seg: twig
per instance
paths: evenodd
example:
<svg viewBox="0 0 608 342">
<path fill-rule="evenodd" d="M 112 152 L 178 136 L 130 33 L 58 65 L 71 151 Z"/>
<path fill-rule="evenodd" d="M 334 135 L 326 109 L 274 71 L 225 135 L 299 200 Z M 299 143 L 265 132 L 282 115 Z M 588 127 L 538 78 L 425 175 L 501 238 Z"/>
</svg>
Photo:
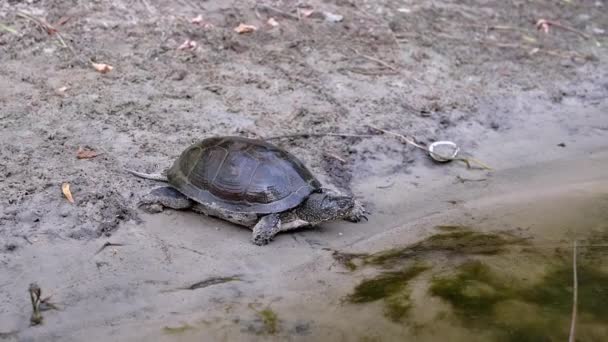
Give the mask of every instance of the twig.
<svg viewBox="0 0 608 342">
<path fill-rule="evenodd" d="M 340 71 L 347 71 L 358 74 L 369 76 L 393 75 L 398 74 L 398 71 L 386 71 L 386 69 L 378 70 L 373 70 L 361 68 L 352 67 L 349 67 L 345 68 L 341 68 L 337 70 Z"/>
<path fill-rule="evenodd" d="M 345 159 L 344 159 L 339 156 L 332 153 L 325 152 L 324 155 L 329 158 L 332 158 L 344 164 L 346 164 L 347 163 Z"/>
<path fill-rule="evenodd" d="M 492 170 L 492 168 L 485 164 L 473 158 L 456 157 L 444 156 L 436 152 L 432 152 L 433 155 L 445 160 L 453 160 L 465 162 L 468 168 L 472 168 L 471 163 L 479 164 L 483 169 Z M 385 130 L 371 125 L 367 125 L 368 127 L 373 129 L 396 137 L 402 141 L 412 145 L 428 153 L 432 153 L 427 147 L 418 144 L 412 140 L 400 134 Z"/>
<path fill-rule="evenodd" d="M 290 134 L 274 136 L 263 139 L 266 140 L 272 140 L 292 138 L 304 138 L 324 136 L 345 137 L 367 138 L 376 136 L 378 135 L 364 134 L 338 133 L 296 133 L 294 134 Z"/>
<path fill-rule="evenodd" d="M 559 23 L 559 22 L 543 19 L 539 19 L 536 24 L 537 28 L 540 27 L 545 24 L 551 26 L 552 26 L 563 29 L 564 30 L 572 32 L 582 37 L 587 40 L 591 39 L 591 37 L 583 32 L 572 27 L 565 25 Z"/>
<path fill-rule="evenodd" d="M 384 61 L 374 57 L 363 54 L 362 54 L 357 50 L 353 48 L 350 48 L 355 54 L 370 61 L 377 63 L 389 69 L 394 71 L 398 71 L 399 70 L 395 67 Z"/>
<path fill-rule="evenodd" d="M 519 32 L 530 33 L 530 31 L 525 29 L 510 26 L 504 25 L 494 25 L 474 24 L 457 24 L 454 26 L 462 27 L 466 27 L 481 28 L 485 29 L 486 33 L 488 31 L 494 30 L 499 31 L 517 31 Z"/>
<path fill-rule="evenodd" d="M 102 251 L 107 247 L 114 246 L 124 246 L 124 244 L 120 243 L 105 242 L 97 251 L 94 255 L 96 255 L 100 253 Z"/>
<path fill-rule="evenodd" d="M 299 16 L 293 15 L 289 13 L 274 7 L 267 5 L 260 4 L 256 4 L 256 10 L 258 7 L 260 8 L 270 12 L 273 12 L 282 16 L 288 18 L 296 20 L 300 20 Z"/>
<path fill-rule="evenodd" d="M 17 16 L 27 19 L 34 22 L 41 28 L 49 35 L 55 35 L 62 46 L 67 49 L 72 53 L 74 57 L 78 59 L 78 55 L 75 52 L 72 47 L 67 44 L 58 30 L 43 19 L 39 19 L 28 14 L 24 12 L 17 12 Z"/>
<path fill-rule="evenodd" d="M 578 287 L 577 264 L 577 243 L 576 239 L 573 243 L 573 301 L 572 316 L 570 330 L 569 338 L 569 342 L 575 342 L 576 338 L 575 337 L 576 323 L 577 313 L 578 291 Z"/>
<path fill-rule="evenodd" d="M 2 30 L 13 34 L 18 35 L 18 32 L 14 29 L 1 23 L 0 24 L 0 30 Z"/>
<path fill-rule="evenodd" d="M 371 125 L 366 125 L 370 128 L 386 134 L 394 136 L 401 140 L 418 148 L 428 152 L 428 148 L 418 144 L 411 139 L 408 138 L 400 134 L 385 130 L 375 126 Z M 448 159 L 450 158 L 445 158 Z"/>
<path fill-rule="evenodd" d="M 465 178 L 459 175 L 458 176 L 457 174 L 456 179 L 462 183 L 469 182 L 480 182 L 485 181 L 488 179 L 486 178 L 475 179 Z"/>
</svg>

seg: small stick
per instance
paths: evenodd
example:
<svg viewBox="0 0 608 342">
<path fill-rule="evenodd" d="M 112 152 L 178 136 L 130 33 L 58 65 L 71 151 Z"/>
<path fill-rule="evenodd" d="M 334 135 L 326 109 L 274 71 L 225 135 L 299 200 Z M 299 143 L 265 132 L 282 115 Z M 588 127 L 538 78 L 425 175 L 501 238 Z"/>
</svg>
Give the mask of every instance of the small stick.
<svg viewBox="0 0 608 342">
<path fill-rule="evenodd" d="M 401 140 L 418 148 L 424 150 L 428 152 L 427 148 L 423 146 L 418 144 L 411 139 L 409 139 L 406 137 L 400 134 L 385 130 L 375 126 L 369 125 L 367 125 L 368 127 L 383 133 L 394 136 Z M 448 159 L 450 158 L 445 158 Z"/>
<path fill-rule="evenodd" d="M 2 30 L 13 34 L 18 35 L 18 32 L 14 29 L 1 23 L 0 24 L 0 30 Z"/>
<path fill-rule="evenodd" d="M 353 48 L 350 48 L 355 54 L 370 61 L 377 63 L 393 71 L 397 71 L 399 70 L 395 67 L 386 62 L 374 57 L 362 54 L 360 52 Z"/>
<path fill-rule="evenodd" d="M 385 130 L 371 125 L 366 125 L 369 127 L 376 130 L 387 134 L 392 135 L 403 141 L 412 145 L 429 153 L 432 153 L 428 148 L 423 146 L 416 143 L 412 140 L 400 134 Z M 465 162 L 468 168 L 471 168 L 471 162 L 475 163 L 479 165 L 483 168 L 488 170 L 492 170 L 492 168 L 485 164 L 473 158 L 451 157 L 441 155 L 435 152 L 432 152 L 434 155 L 447 160 L 455 160 Z"/>
<path fill-rule="evenodd" d="M 569 342 L 575 342 L 576 338 L 575 337 L 577 311 L 578 293 L 578 288 L 577 265 L 577 242 L 576 239 L 573 243 L 573 301 L 572 316 L 570 330 L 569 338 Z"/>
<path fill-rule="evenodd" d="M 457 174 L 456 179 L 462 183 L 469 182 L 480 182 L 485 181 L 488 179 L 486 178 L 475 179 L 465 178 L 459 175 L 458 176 Z"/>
<path fill-rule="evenodd" d="M 337 155 L 330 153 L 327 152 L 323 154 L 328 158 L 332 158 L 336 160 L 337 160 L 342 163 L 345 164 L 347 163 L 345 159 L 342 158 Z"/>
<path fill-rule="evenodd" d="M 38 25 L 44 30 L 46 31 L 49 36 L 55 34 L 58 40 L 64 48 L 67 48 L 76 58 L 78 57 L 74 50 L 64 41 L 63 37 L 59 31 L 51 25 L 45 21 L 32 16 L 24 12 L 18 12 L 17 15 L 28 20 L 32 21 Z"/>
<path fill-rule="evenodd" d="M 565 25 L 561 24 L 558 22 L 549 20 L 541 19 L 537 22 L 536 26 L 539 27 L 544 24 L 555 27 L 560 28 L 564 30 L 572 32 L 588 40 L 592 38 L 591 37 L 583 32 L 572 27 Z"/>
<path fill-rule="evenodd" d="M 291 138 L 306 138 L 316 136 L 314 137 L 321 136 L 327 136 L 344 137 L 348 137 L 367 138 L 376 136 L 378 135 L 362 134 L 340 133 L 297 133 L 295 134 L 290 134 L 274 136 L 263 139 L 266 140 L 273 140 Z"/>
<path fill-rule="evenodd" d="M 273 12 L 282 16 L 292 19 L 296 20 L 300 20 L 299 16 L 293 15 L 289 13 L 274 7 L 268 5 L 256 4 L 256 10 L 258 6 L 259 7 L 267 11 Z"/>
<path fill-rule="evenodd" d="M 120 243 L 105 242 L 97 251 L 94 255 L 96 255 L 100 253 L 102 251 L 107 247 L 114 246 L 124 246 L 124 244 Z"/>
</svg>

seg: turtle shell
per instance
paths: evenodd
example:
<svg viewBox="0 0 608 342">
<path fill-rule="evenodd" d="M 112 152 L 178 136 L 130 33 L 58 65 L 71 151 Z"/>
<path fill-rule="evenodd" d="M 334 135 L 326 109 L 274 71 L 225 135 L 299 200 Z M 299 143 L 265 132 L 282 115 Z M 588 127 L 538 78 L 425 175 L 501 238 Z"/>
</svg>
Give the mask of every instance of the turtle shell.
<svg viewBox="0 0 608 342">
<path fill-rule="evenodd" d="M 305 166 L 301 161 L 291 154 L 267 142 L 239 137 L 216 137 L 203 140 L 187 148 L 168 171 L 167 176 L 170 184 L 189 198 L 206 205 L 213 204 L 230 211 L 265 214 L 286 211 L 299 205 L 313 192 L 320 191 L 321 184 Z"/>
</svg>

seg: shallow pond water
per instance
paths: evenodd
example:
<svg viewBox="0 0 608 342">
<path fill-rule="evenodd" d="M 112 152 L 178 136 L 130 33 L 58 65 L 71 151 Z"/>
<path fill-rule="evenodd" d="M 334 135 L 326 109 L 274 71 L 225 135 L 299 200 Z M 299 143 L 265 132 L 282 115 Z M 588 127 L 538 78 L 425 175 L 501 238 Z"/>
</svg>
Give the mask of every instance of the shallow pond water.
<svg viewBox="0 0 608 342">
<path fill-rule="evenodd" d="M 230 340 L 319 340 L 370 341 L 410 340 L 425 341 L 540 341 L 567 340 L 571 329 L 574 289 L 574 267 L 578 274 L 575 334 L 580 341 L 600 341 L 608 335 L 608 243 L 608 185 L 602 176 L 553 188 L 525 191 L 467 205 L 413 224 L 424 235 L 414 238 L 407 234 L 396 234 L 378 237 L 378 241 L 364 241 L 362 247 L 325 248 L 315 259 L 275 275 L 270 275 L 241 286 L 237 296 L 224 300 L 222 313 L 194 322 L 189 318 L 188 329 L 180 330 L 180 325 L 168 328 L 174 336 L 178 332 L 186 341 L 208 335 Z M 573 263 L 575 240 L 577 261 Z"/>
</svg>

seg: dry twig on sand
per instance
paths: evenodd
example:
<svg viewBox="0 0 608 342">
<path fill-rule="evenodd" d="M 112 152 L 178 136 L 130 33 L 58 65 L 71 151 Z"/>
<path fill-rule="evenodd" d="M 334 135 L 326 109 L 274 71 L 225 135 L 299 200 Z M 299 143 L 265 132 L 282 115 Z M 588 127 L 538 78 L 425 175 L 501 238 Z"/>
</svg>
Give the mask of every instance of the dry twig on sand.
<svg viewBox="0 0 608 342">
<path fill-rule="evenodd" d="M 444 160 L 455 160 L 465 162 L 468 168 L 472 168 L 473 163 L 478 165 L 487 170 L 492 170 L 492 168 L 485 164 L 480 161 L 470 157 L 455 157 L 445 156 L 441 155 L 434 151 L 432 154 Z M 367 125 L 368 127 L 386 134 L 388 134 L 398 138 L 401 141 L 416 147 L 423 150 L 428 153 L 432 152 L 426 147 L 418 144 L 412 139 L 406 137 L 400 134 L 385 130 L 371 125 Z"/>
<path fill-rule="evenodd" d="M 296 15 L 294 15 L 274 7 L 268 5 L 260 4 L 256 4 L 256 9 L 261 9 L 267 12 L 272 12 L 283 17 L 292 19 L 296 20 L 300 20 L 300 18 Z"/>
<path fill-rule="evenodd" d="M 297 133 L 293 134 L 280 135 L 264 138 L 264 140 L 276 140 L 281 139 L 298 138 L 321 137 L 325 136 L 344 137 L 367 138 L 376 136 L 378 135 L 364 134 L 340 133 Z"/>
<path fill-rule="evenodd" d="M 0 30 L 8 32 L 13 34 L 18 35 L 18 32 L 14 29 L 1 23 L 0 24 Z"/>
<path fill-rule="evenodd" d="M 358 56 L 363 58 L 381 65 L 393 71 L 398 71 L 398 69 L 390 64 L 384 61 L 377 58 L 360 53 L 359 51 L 353 48 L 348 48 L 351 50 Z"/>
<path fill-rule="evenodd" d="M 24 12 L 19 11 L 21 12 L 17 12 L 17 16 L 24 18 L 31 21 L 35 23 L 43 30 L 49 35 L 56 35 L 57 39 L 61 46 L 67 49 L 71 52 L 74 57 L 78 57 L 72 47 L 66 43 L 63 37 L 59 31 L 45 20 L 37 18 Z"/>
<path fill-rule="evenodd" d="M 591 37 L 583 32 L 572 27 L 565 25 L 562 24 L 558 22 L 544 19 L 539 19 L 536 24 L 537 29 L 542 30 L 543 30 L 547 33 L 550 26 L 556 27 L 576 34 L 587 40 L 591 39 Z"/>
<path fill-rule="evenodd" d="M 578 286 L 577 263 L 577 241 L 575 240 L 573 244 L 573 302 L 571 323 L 569 337 L 569 342 L 575 342 L 576 339 L 575 334 L 576 326 L 578 294 Z"/>
</svg>

